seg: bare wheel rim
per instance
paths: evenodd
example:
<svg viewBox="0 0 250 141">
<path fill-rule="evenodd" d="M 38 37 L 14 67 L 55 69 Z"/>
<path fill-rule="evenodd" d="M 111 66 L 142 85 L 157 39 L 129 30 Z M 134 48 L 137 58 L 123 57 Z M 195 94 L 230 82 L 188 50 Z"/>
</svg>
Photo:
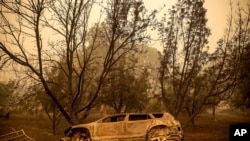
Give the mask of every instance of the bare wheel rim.
<svg viewBox="0 0 250 141">
<path fill-rule="evenodd" d="M 165 127 L 156 127 L 152 129 L 151 129 L 148 134 L 147 141 L 167 141 L 167 136 L 169 133 L 169 129 Z"/>
</svg>

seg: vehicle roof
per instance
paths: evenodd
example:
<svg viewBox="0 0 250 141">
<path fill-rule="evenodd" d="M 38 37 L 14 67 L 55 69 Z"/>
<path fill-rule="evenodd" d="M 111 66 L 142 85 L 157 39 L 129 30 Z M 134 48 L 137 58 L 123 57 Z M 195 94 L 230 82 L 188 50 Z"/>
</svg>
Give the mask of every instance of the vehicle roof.
<svg viewBox="0 0 250 141">
<path fill-rule="evenodd" d="M 75 125 L 71 126 L 72 128 L 87 127 L 89 125 L 91 125 L 97 123 L 102 120 L 108 117 L 117 116 L 122 116 L 126 115 L 124 116 L 129 115 L 142 115 L 149 114 L 147 115 L 153 114 L 151 115 L 156 114 L 167 114 L 165 115 L 170 116 L 174 119 L 172 115 L 167 112 L 156 112 L 154 113 L 121 113 L 117 114 L 107 115 L 103 117 L 98 119 L 98 120 L 92 122 L 80 124 Z"/>
</svg>

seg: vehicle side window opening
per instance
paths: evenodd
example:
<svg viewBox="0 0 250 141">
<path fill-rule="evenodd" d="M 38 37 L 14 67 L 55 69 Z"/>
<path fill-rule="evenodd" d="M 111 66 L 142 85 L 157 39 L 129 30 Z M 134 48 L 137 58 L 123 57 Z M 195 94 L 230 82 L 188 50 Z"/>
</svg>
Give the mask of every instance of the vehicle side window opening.
<svg viewBox="0 0 250 141">
<path fill-rule="evenodd" d="M 120 115 L 122 116 L 116 116 L 108 117 L 104 119 L 103 119 L 102 123 L 111 122 L 115 122 L 124 121 L 125 119 L 125 115 Z"/>
<path fill-rule="evenodd" d="M 148 115 L 130 115 L 129 117 L 129 121 L 141 120 L 145 120 L 150 119 L 152 118 Z"/>
<path fill-rule="evenodd" d="M 158 114 L 154 114 L 152 115 L 156 118 L 162 118 L 163 117 L 163 113 L 156 113 Z"/>
</svg>

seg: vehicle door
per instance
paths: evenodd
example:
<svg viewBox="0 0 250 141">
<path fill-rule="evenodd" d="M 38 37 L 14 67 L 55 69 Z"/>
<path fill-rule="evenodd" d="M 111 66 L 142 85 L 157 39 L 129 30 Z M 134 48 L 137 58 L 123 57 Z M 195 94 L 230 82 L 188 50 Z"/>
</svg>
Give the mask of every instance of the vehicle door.
<svg viewBox="0 0 250 141">
<path fill-rule="evenodd" d="M 151 117 L 147 114 L 130 114 L 128 118 L 128 120 L 126 124 L 126 133 L 129 137 L 134 138 L 144 138 L 144 134 L 145 135 L 147 130 L 150 125 L 151 125 L 152 121 Z"/>
<path fill-rule="evenodd" d="M 117 116 L 112 116 L 105 118 L 100 122 L 96 124 L 95 129 L 95 138 L 101 140 L 106 140 L 117 139 L 122 138 L 122 137 L 125 133 L 125 116 L 127 115 L 119 115 Z"/>
</svg>

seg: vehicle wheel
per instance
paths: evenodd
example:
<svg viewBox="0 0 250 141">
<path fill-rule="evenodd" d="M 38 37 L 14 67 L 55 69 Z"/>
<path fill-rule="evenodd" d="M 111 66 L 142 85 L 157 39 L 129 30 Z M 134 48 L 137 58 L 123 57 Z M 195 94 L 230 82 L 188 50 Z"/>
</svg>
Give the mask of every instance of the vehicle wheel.
<svg viewBox="0 0 250 141">
<path fill-rule="evenodd" d="M 83 129 L 78 129 L 80 130 L 75 130 L 72 137 L 71 136 L 71 141 L 91 141 L 91 137 L 89 131 L 85 129 L 81 130 Z"/>
<path fill-rule="evenodd" d="M 79 141 L 92 141 L 90 136 L 89 132 L 86 132 L 81 135 L 81 140 Z"/>
<path fill-rule="evenodd" d="M 151 129 L 150 130 L 147 135 L 146 140 L 147 141 L 167 141 L 168 135 L 170 131 L 169 128 L 168 128 L 164 126 L 158 126 L 156 127 L 155 127 Z"/>
</svg>

